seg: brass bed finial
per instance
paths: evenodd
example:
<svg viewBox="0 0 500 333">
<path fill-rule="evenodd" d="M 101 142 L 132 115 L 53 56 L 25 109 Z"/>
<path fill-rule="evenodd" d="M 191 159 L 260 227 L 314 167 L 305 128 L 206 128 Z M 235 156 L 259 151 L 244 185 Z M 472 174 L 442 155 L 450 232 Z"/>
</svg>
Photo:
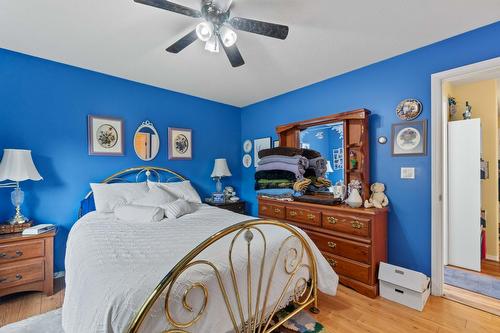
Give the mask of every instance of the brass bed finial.
<svg viewBox="0 0 500 333">
<path fill-rule="evenodd" d="M 160 282 L 145 302 L 131 322 L 127 333 L 138 333 L 151 308 L 160 297 L 165 293 L 164 308 L 167 322 L 172 328 L 162 333 L 191 333 L 188 329 L 193 327 L 203 316 L 210 305 L 209 300 L 210 292 L 205 282 L 199 281 L 186 286 L 183 295 L 176 299 L 172 290 L 181 275 L 193 266 L 204 266 L 209 268 L 216 280 L 219 292 L 225 304 L 227 315 L 235 333 L 270 333 L 286 321 L 307 307 L 312 305 L 311 311 L 315 313 L 319 312 L 317 305 L 318 298 L 317 287 L 317 269 L 315 257 L 307 240 L 293 226 L 274 220 L 263 220 L 259 219 L 239 223 L 231 226 L 215 234 L 196 247 L 178 263 Z M 234 236 L 230 243 L 228 254 L 230 281 L 225 281 L 217 265 L 207 259 L 196 259 L 203 251 L 218 241 L 234 232 Z M 246 286 L 238 286 L 233 260 L 233 249 L 237 240 L 242 237 L 246 245 Z M 286 230 L 289 234 L 281 243 L 278 252 L 274 258 L 269 256 L 266 235 L 258 226 L 271 226 Z M 183 321 L 176 319 L 169 306 L 172 302 L 180 303 L 185 311 L 192 314 L 192 319 Z M 252 241 L 261 238 L 261 256 L 258 267 L 252 267 Z M 287 298 L 289 296 L 296 309 L 273 322 L 274 317 Z M 276 285 L 273 278 L 281 257 L 284 271 L 288 277 L 284 285 Z M 189 294 L 198 289 L 204 297 L 200 302 L 198 310 L 194 310 L 188 299 Z M 270 290 L 281 290 L 278 301 L 270 300 Z M 264 272 L 267 260 L 270 260 L 270 271 L 266 280 Z M 258 277 L 256 286 L 252 285 L 253 274 Z M 228 291 L 233 291 L 234 297 L 230 299 Z M 256 287 L 256 294 L 252 293 Z M 244 303 L 247 311 L 244 311 Z"/>
</svg>

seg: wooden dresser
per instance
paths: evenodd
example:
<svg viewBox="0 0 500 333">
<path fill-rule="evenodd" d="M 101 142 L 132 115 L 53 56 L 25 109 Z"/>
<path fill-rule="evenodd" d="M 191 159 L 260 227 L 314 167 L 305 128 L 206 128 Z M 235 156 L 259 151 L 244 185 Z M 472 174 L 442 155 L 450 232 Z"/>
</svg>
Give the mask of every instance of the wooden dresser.
<svg viewBox="0 0 500 333">
<path fill-rule="evenodd" d="M 364 295 L 374 298 L 378 295 L 378 268 L 380 261 L 387 261 L 387 209 L 377 209 L 351 208 L 347 206 L 331 206 L 299 202 L 285 202 L 269 199 L 259 198 L 259 216 L 265 218 L 274 218 L 297 226 L 304 230 L 314 242 L 340 277 L 340 282 Z"/>
<path fill-rule="evenodd" d="M 41 291 L 50 296 L 53 294 L 53 240 L 56 232 L 49 232 L 40 235 L 23 237 L 21 234 L 14 234 L 0 235 L 0 297 L 6 295 L 23 291 Z"/>
</svg>

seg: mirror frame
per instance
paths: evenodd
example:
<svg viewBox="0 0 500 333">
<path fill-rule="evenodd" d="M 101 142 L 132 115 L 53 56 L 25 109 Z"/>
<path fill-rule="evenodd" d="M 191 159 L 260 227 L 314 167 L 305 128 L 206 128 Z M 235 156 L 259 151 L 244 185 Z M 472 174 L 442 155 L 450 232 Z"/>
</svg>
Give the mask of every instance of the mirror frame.
<svg viewBox="0 0 500 333">
<path fill-rule="evenodd" d="M 157 157 L 160 150 L 160 137 L 157 130 L 156 129 L 152 123 L 148 120 L 146 120 L 138 127 L 134 135 L 133 142 L 134 150 L 137 157 L 143 161 L 151 161 L 155 159 Z M 154 155 L 150 158 L 148 159 L 144 159 L 138 154 L 135 143 L 136 137 L 142 128 L 148 128 L 154 132 L 158 139 L 158 148 Z"/>
<path fill-rule="evenodd" d="M 276 131 L 280 140 L 280 146 L 300 148 L 300 131 L 315 126 L 338 122 L 344 123 L 344 176 L 345 184 L 348 185 L 351 180 L 359 179 L 362 184 L 362 196 L 364 200 L 370 198 L 370 163 L 369 126 L 368 122 L 370 111 L 362 108 L 357 110 L 339 113 L 278 126 Z M 358 166 L 354 169 L 350 168 L 350 152 L 354 152 L 358 158 Z"/>
</svg>

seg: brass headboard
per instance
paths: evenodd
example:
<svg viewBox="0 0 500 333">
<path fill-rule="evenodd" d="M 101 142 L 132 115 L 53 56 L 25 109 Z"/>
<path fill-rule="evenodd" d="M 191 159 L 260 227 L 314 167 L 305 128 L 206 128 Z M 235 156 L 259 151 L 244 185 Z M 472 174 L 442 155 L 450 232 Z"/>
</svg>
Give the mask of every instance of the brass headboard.
<svg viewBox="0 0 500 333">
<path fill-rule="evenodd" d="M 167 182 L 184 181 L 188 179 L 173 170 L 160 167 L 141 166 L 137 167 L 129 168 L 118 172 L 104 179 L 101 183 L 115 183 L 138 182 L 147 180 L 161 182 Z M 95 210 L 94 201 L 92 196 L 93 192 L 89 191 L 85 197 L 81 202 L 78 217 L 79 218 L 91 211 Z"/>
</svg>

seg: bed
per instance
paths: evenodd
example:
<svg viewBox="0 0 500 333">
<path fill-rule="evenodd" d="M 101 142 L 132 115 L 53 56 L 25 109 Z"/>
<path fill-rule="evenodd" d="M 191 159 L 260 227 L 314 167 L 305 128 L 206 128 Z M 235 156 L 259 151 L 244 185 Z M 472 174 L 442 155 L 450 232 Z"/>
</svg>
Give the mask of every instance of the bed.
<svg viewBox="0 0 500 333">
<path fill-rule="evenodd" d="M 176 219 L 166 219 L 158 222 L 140 223 L 120 220 L 112 214 L 93 211 L 92 193 L 89 193 L 81 205 L 80 218 L 72 228 L 68 239 L 66 257 L 66 291 L 62 314 L 62 324 L 65 331 L 74 333 L 161 332 L 173 333 L 184 332 L 272 332 L 283 322 L 305 308 L 318 312 L 317 300 L 318 290 L 330 295 L 335 295 L 338 282 L 338 277 L 306 234 L 300 230 L 277 221 L 261 220 L 202 204 L 197 205 L 196 211 Z M 144 178 L 160 182 L 185 181 L 184 177 L 167 169 L 146 167 L 125 170 L 106 179 L 104 183 L 128 181 L 139 181 Z M 279 310 L 292 303 L 296 309 L 278 320 L 276 314 Z"/>
</svg>

